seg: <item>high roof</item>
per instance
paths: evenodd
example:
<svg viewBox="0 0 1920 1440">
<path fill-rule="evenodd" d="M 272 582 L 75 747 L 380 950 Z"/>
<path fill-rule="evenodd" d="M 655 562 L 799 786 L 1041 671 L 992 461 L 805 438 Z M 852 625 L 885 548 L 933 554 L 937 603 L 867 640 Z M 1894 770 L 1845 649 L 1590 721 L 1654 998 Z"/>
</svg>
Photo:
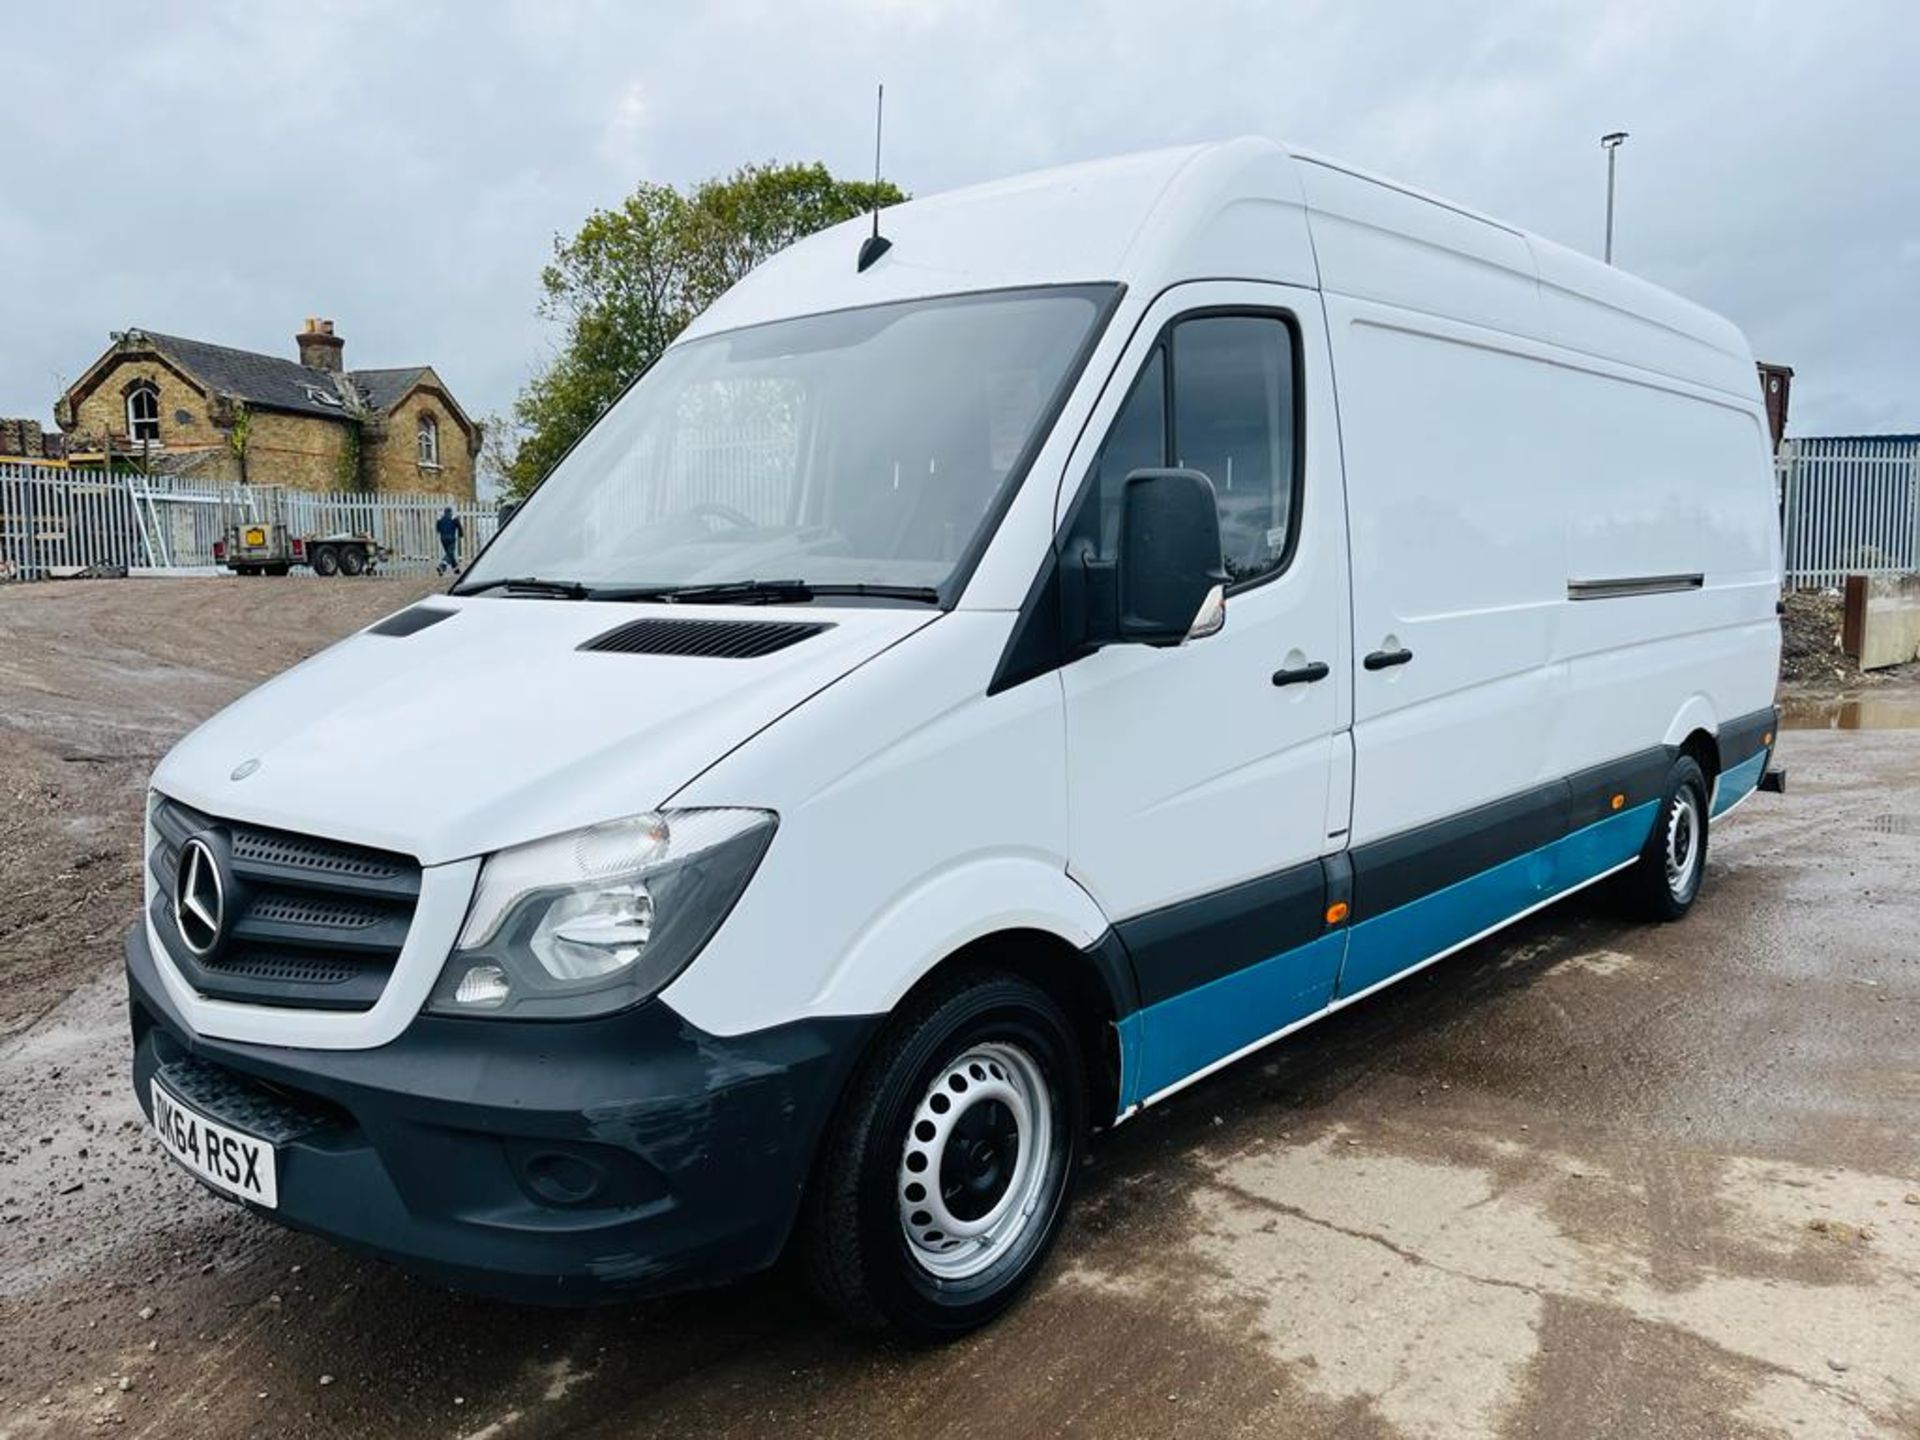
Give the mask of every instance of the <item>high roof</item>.
<svg viewBox="0 0 1920 1440">
<path fill-rule="evenodd" d="M 1211 144 L 1149 152 L 1030 174 L 908 202 L 882 211 L 879 225 L 892 247 L 864 273 L 854 265 L 871 219 L 848 221 L 787 248 L 748 275 L 688 328 L 683 339 L 800 314 L 1000 287 L 1104 281 L 1126 284 L 1129 308 L 1184 280 L 1225 278 L 1283 283 L 1431 313 L 1636 366 L 1746 398 L 1758 393 L 1745 337 L 1727 320 L 1618 268 L 1412 187 L 1257 137 Z"/>
</svg>

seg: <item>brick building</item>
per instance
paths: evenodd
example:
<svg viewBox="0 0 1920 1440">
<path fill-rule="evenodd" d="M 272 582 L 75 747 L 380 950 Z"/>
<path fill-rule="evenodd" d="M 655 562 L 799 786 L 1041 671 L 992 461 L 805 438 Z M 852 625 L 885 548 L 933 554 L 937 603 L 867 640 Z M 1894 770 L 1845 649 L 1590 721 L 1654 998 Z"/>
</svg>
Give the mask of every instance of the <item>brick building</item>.
<svg viewBox="0 0 1920 1440">
<path fill-rule="evenodd" d="M 115 334 L 110 348 L 59 398 L 54 410 L 70 460 L 83 464 L 107 455 L 140 457 L 154 469 L 221 481 L 287 485 L 312 490 L 430 491 L 472 500 L 481 434 L 430 366 L 347 371 L 343 364 L 344 341 L 328 320 L 309 319 L 296 339 L 297 361 L 138 329 Z"/>
</svg>

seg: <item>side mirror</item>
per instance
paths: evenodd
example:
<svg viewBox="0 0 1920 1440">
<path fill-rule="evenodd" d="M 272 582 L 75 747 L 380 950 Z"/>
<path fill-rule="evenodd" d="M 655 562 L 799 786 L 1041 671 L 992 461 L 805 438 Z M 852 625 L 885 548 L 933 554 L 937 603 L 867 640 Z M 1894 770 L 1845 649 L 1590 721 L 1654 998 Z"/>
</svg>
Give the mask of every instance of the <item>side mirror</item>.
<svg viewBox="0 0 1920 1440">
<path fill-rule="evenodd" d="M 1124 481 L 1117 581 L 1117 636 L 1120 640 L 1168 647 L 1218 632 L 1225 620 L 1224 592 L 1228 578 L 1223 559 L 1216 495 L 1210 479 L 1199 471 L 1184 469 L 1144 469 L 1131 472 Z"/>
</svg>

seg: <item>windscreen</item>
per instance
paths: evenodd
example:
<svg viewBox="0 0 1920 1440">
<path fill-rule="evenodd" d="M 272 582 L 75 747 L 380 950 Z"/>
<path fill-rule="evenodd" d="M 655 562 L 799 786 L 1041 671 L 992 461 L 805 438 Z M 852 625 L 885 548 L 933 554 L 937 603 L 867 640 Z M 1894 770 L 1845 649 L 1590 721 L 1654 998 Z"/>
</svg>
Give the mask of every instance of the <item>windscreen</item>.
<svg viewBox="0 0 1920 1440">
<path fill-rule="evenodd" d="M 752 581 L 943 588 L 982 535 L 1081 355 L 1109 293 L 1108 287 L 1050 287 L 891 304 L 785 320 L 693 340 L 670 349 L 560 463 L 462 582 L 466 591 L 521 576 L 598 587 L 695 587 Z"/>
</svg>

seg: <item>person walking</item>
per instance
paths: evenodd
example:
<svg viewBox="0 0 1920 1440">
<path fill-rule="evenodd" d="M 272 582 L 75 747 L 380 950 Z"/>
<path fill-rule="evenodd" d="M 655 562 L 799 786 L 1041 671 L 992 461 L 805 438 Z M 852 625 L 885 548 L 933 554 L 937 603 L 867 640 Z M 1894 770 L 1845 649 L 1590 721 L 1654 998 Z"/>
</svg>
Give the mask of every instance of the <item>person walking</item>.
<svg viewBox="0 0 1920 1440">
<path fill-rule="evenodd" d="M 464 532 L 463 522 L 454 514 L 452 507 L 448 505 L 436 522 L 435 528 L 443 548 L 443 558 L 437 567 L 437 573 L 444 574 L 450 570 L 456 575 L 460 573 L 458 554 L 458 543 Z"/>
</svg>

